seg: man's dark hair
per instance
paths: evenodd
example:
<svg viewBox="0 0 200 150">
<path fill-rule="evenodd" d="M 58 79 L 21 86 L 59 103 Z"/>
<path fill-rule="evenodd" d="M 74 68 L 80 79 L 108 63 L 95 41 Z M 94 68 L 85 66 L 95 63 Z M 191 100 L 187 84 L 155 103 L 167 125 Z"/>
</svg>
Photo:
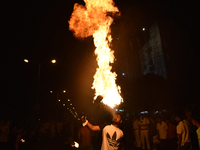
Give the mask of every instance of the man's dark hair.
<svg viewBox="0 0 200 150">
<path fill-rule="evenodd" d="M 200 113 L 198 112 L 193 112 L 193 114 L 191 116 L 192 119 L 196 121 L 200 124 Z"/>
<path fill-rule="evenodd" d="M 118 112 L 113 113 L 116 115 L 120 115 L 121 119 L 122 120 L 123 120 L 123 116 L 122 113 Z"/>
<path fill-rule="evenodd" d="M 171 123 L 171 118 L 172 117 L 168 116 L 164 119 L 170 121 Z"/>
<path fill-rule="evenodd" d="M 185 112 L 183 110 L 179 110 L 175 112 L 175 117 L 177 117 L 181 119 L 182 120 L 183 120 L 185 116 Z"/>
</svg>

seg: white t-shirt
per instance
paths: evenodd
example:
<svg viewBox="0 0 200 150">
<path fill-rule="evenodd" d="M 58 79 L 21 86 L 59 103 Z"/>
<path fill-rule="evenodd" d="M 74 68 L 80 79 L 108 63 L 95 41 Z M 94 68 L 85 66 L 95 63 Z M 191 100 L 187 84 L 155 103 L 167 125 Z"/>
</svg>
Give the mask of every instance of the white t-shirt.
<svg viewBox="0 0 200 150">
<path fill-rule="evenodd" d="M 149 123 L 149 119 L 145 118 L 142 119 L 141 117 L 140 121 L 140 125 L 144 125 L 147 124 L 148 125 Z M 140 129 L 143 130 L 148 129 L 148 126 L 146 126 L 141 126 Z"/>
<path fill-rule="evenodd" d="M 183 121 L 179 122 L 179 124 L 177 126 L 177 134 L 181 134 L 182 138 L 181 145 L 182 147 L 186 142 L 190 142 L 190 138 L 188 125 L 185 123 L 183 122 L 185 121 Z"/>
<path fill-rule="evenodd" d="M 123 134 L 122 130 L 112 125 L 108 125 L 104 127 L 102 131 L 103 140 L 102 143 L 101 150 L 118 150 L 120 145 L 121 140 L 123 136 Z"/>
<path fill-rule="evenodd" d="M 158 129 L 160 139 L 167 139 L 167 131 L 168 127 L 166 123 L 163 121 L 160 123 L 162 124 L 158 123 L 157 124 L 157 131 Z"/>
</svg>

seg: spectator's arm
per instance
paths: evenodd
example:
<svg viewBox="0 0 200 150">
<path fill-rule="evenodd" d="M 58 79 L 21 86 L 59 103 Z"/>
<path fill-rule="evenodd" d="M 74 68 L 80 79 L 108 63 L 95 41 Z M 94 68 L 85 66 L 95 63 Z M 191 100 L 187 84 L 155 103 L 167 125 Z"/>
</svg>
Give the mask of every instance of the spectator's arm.
<svg viewBox="0 0 200 150">
<path fill-rule="evenodd" d="M 178 141 L 177 150 L 181 150 L 180 149 L 182 138 L 181 134 L 178 134 Z"/>
<path fill-rule="evenodd" d="M 140 121 L 140 126 L 147 126 L 148 128 L 149 122 L 148 118 L 145 123 L 141 123 Z"/>
<path fill-rule="evenodd" d="M 21 134 L 17 135 L 17 137 L 15 143 L 15 150 L 19 150 L 19 142 L 22 136 L 22 134 Z"/>
<path fill-rule="evenodd" d="M 121 150 L 124 150 L 124 142 L 121 142 Z"/>
</svg>

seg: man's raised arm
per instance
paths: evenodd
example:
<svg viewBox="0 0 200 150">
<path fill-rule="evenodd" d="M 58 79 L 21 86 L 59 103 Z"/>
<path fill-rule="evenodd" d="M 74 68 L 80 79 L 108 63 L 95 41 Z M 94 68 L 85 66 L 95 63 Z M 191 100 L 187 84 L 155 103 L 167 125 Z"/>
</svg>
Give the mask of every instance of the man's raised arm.
<svg viewBox="0 0 200 150">
<path fill-rule="evenodd" d="M 100 127 L 97 125 L 95 125 L 95 126 L 88 122 L 88 119 L 87 121 L 85 116 L 83 116 L 81 117 L 82 123 L 83 126 L 87 125 L 92 131 L 100 131 Z"/>
</svg>

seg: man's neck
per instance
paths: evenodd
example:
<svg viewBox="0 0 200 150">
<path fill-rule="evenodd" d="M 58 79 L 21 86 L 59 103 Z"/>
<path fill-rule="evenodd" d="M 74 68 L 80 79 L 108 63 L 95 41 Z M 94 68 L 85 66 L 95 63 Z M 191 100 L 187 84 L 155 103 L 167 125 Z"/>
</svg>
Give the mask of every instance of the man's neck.
<svg viewBox="0 0 200 150">
<path fill-rule="evenodd" d="M 113 126 L 118 128 L 120 127 L 116 124 L 112 124 Z"/>
</svg>

